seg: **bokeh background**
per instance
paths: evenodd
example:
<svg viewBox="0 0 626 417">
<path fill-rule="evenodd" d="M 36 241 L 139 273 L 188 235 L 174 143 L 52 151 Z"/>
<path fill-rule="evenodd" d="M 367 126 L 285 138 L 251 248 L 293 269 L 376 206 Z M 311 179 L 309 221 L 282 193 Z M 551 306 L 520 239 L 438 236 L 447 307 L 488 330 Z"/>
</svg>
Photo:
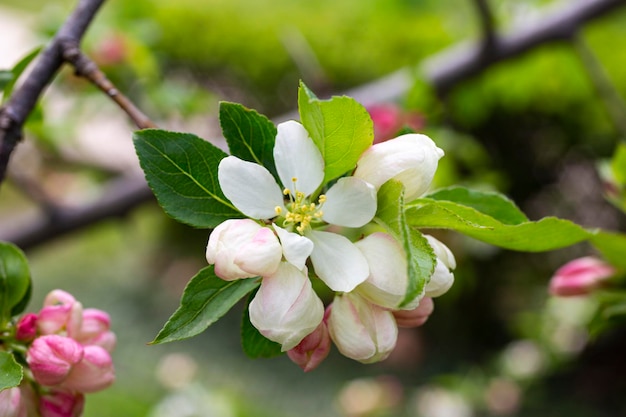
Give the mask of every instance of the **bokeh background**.
<svg viewBox="0 0 626 417">
<path fill-rule="evenodd" d="M 408 125 L 431 136 L 445 152 L 433 187 L 457 184 L 502 192 L 512 198 L 533 220 L 554 214 L 586 226 L 618 230 L 624 226 L 624 215 L 604 198 L 603 164 L 626 133 L 620 129 L 626 119 L 622 99 L 626 91 L 626 6 L 584 25 L 575 40 L 544 44 L 455 85 L 443 96 L 437 94 L 419 70 L 426 60 L 454 45 L 481 40 L 481 26 L 474 2 L 455 0 L 177 0 L 110 0 L 104 5 L 84 40 L 84 48 L 117 86 L 163 128 L 194 133 L 219 144 L 218 100 L 237 101 L 270 117 L 282 117 L 295 109 L 298 80 L 302 80 L 321 97 L 355 88 L 405 67 L 410 75 L 410 88 L 393 99 L 371 97 L 373 114 L 394 114 L 391 130 Z M 195 339 L 158 346 L 147 345 L 176 307 L 186 281 L 205 265 L 204 252 L 208 231 L 190 229 L 169 219 L 150 199 L 119 216 L 94 223 L 72 233 L 27 244 L 35 288 L 30 310 L 36 311 L 46 293 L 55 288 L 67 289 L 87 306 L 109 310 L 119 341 L 114 356 L 118 378 L 112 389 L 88 396 L 85 416 L 264 417 L 380 417 L 565 416 L 596 417 L 625 415 L 626 332 L 619 325 L 590 331 L 598 306 L 594 298 L 554 299 L 547 294 L 547 283 L 554 270 L 569 259 L 592 253 L 588 246 L 580 245 L 544 254 L 515 253 L 494 248 L 454 233 L 436 233 L 457 255 L 456 283 L 449 293 L 436 300 L 436 311 L 423 328 L 401 331 L 397 348 L 387 361 L 367 366 L 350 361 L 334 351 L 318 369 L 306 375 L 285 357 L 250 361 L 239 348 L 241 305 Z M 114 179 L 142 177 L 131 144 L 132 123 L 105 96 L 67 69 L 61 72 L 27 125 L 26 138 L 12 159 L 10 177 L 0 191 L 0 236 L 14 236 L 33 224 L 50 204 L 70 208 L 98 201 Z M 71 0 L 0 0 L 0 69 L 7 69 L 51 37 L 75 5 Z M 529 27 L 556 7 L 581 1 L 493 0 L 488 3 L 498 30 L 515 32 Z"/>
</svg>

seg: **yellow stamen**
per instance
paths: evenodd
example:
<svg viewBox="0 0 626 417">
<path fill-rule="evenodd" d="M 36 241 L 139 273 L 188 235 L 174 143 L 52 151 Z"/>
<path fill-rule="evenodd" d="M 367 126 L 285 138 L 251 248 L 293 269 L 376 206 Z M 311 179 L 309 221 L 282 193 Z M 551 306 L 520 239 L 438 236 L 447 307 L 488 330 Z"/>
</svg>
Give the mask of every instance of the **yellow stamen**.
<svg viewBox="0 0 626 417">
<path fill-rule="evenodd" d="M 276 205 L 275 210 L 276 215 L 281 215 L 283 210 L 282 207 L 278 206 L 277 207 Z"/>
</svg>

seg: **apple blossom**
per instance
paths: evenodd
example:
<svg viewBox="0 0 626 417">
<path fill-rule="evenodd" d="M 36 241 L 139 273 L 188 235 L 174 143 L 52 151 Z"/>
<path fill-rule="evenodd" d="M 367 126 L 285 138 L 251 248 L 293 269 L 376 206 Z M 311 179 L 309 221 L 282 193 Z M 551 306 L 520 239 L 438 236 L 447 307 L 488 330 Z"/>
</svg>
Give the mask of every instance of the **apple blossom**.
<svg viewBox="0 0 626 417">
<path fill-rule="evenodd" d="M 328 328 L 331 338 L 341 353 L 345 356 L 363 363 L 372 363 L 386 359 L 395 346 L 398 333 L 397 325 L 392 313 L 388 310 L 371 303 L 356 293 L 336 294 L 330 309 L 330 313 L 328 317 Z"/>
<path fill-rule="evenodd" d="M 27 417 L 27 410 L 26 405 L 22 396 L 21 389 L 18 387 L 12 387 L 0 391 L 0 417 Z"/>
<path fill-rule="evenodd" d="M 301 269 L 309 255 L 316 274 L 334 291 L 350 291 L 367 278 L 369 270 L 366 260 L 350 240 L 341 235 L 316 229 L 327 224 L 353 228 L 363 226 L 371 221 L 376 211 L 376 195 L 374 187 L 364 180 L 353 177 L 340 178 L 324 195 L 317 195 L 324 178 L 324 161 L 320 152 L 303 126 L 294 120 L 277 125 L 278 131 L 273 152 L 277 173 L 284 187 L 278 184 L 270 172 L 263 166 L 231 156 L 222 159 L 218 168 L 218 179 L 223 193 L 244 215 L 257 220 L 272 220 L 273 227 L 280 239 L 285 259 Z M 208 257 L 210 263 L 216 259 Z M 240 274 L 241 279 L 248 275 Z"/>
<path fill-rule="evenodd" d="M 271 340 L 281 344 L 283 351 L 290 350 L 300 343 L 304 337 L 313 332 L 322 321 L 324 313 L 323 304 L 313 289 L 311 283 L 306 274 L 306 270 L 302 271 L 291 264 L 286 262 L 282 262 L 275 274 L 263 278 L 260 288 L 249 306 L 250 321 L 259 331 L 262 335 Z"/>
<path fill-rule="evenodd" d="M 453 254 L 447 246 L 432 236 L 428 235 L 424 235 L 428 241 L 434 252 L 437 259 L 434 272 L 425 288 L 425 295 L 428 297 L 437 297 L 442 295 L 450 289 L 454 282 L 454 274 L 450 271 L 456 269 L 456 261 Z"/>
<path fill-rule="evenodd" d="M 47 393 L 42 395 L 39 402 L 39 412 L 42 417 L 78 417 L 82 416 L 84 407 L 85 399 L 82 393 L 68 391 L 64 390 L 54 389 Z"/>
<path fill-rule="evenodd" d="M 20 341 L 32 341 L 36 337 L 37 329 L 37 322 L 38 316 L 33 313 L 28 313 L 21 317 L 16 326 L 16 339 Z"/>
<path fill-rule="evenodd" d="M 438 160 L 445 154 L 429 137 L 419 134 L 405 134 L 390 140 L 373 145 L 361 155 L 353 176 L 359 178 L 375 186 L 377 190 L 388 180 L 395 179 L 401 182 L 405 188 L 405 200 L 410 201 L 422 195 L 429 188 L 438 165 Z"/>
<path fill-rule="evenodd" d="M 116 343 L 116 336 L 110 329 L 110 315 L 102 310 L 89 308 L 83 311 L 82 320 L 82 325 L 79 332 L 74 339 L 84 346 L 91 345 L 96 345 L 102 347 L 110 353 L 114 348 Z"/>
<path fill-rule="evenodd" d="M 571 261 L 559 268 L 551 279 L 549 286 L 549 290 L 552 295 L 561 296 L 569 296 L 584 295 L 589 293 L 600 285 L 604 281 L 614 275 L 616 271 L 614 267 L 594 257 L 582 257 Z"/>
<path fill-rule="evenodd" d="M 44 300 L 44 305 L 38 314 L 37 323 L 37 327 L 39 334 L 46 335 L 63 333 L 71 337 L 77 333 L 81 327 L 82 313 L 82 304 L 76 301 L 72 295 L 62 290 L 57 289 L 50 292 Z"/>
<path fill-rule="evenodd" d="M 434 310 L 434 303 L 431 297 L 424 297 L 419 302 L 418 306 L 410 310 L 395 310 L 392 312 L 398 326 L 401 327 L 409 327 L 409 328 L 422 326 L 428 319 Z"/>
<path fill-rule="evenodd" d="M 331 347 L 331 341 L 326 323 L 323 320 L 314 331 L 308 335 L 295 347 L 287 351 L 287 355 L 291 360 L 302 368 L 306 372 L 311 371 L 321 364 L 328 355 Z"/>
<path fill-rule="evenodd" d="M 35 380 L 42 385 L 49 386 L 54 386 L 62 383 L 67 377 L 74 366 L 82 360 L 84 352 L 83 347 L 77 342 L 71 338 L 58 335 L 45 335 L 35 339 L 27 352 L 26 360 L 31 370 Z"/>
<path fill-rule="evenodd" d="M 103 347 L 92 345 L 84 346 L 84 353 L 81 361 L 75 364 L 65 379 L 60 385 L 61 387 L 72 391 L 84 393 L 96 392 L 108 387 L 114 382 L 115 376 L 112 360 L 110 355 Z"/>
</svg>

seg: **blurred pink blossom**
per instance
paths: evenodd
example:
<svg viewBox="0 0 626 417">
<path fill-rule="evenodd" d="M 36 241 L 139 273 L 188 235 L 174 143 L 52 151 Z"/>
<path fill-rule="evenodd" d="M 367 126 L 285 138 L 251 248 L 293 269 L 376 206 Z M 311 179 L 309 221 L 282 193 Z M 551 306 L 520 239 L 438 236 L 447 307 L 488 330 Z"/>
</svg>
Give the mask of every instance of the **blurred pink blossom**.
<svg viewBox="0 0 626 417">
<path fill-rule="evenodd" d="M 53 390 L 48 393 L 41 396 L 39 404 L 39 411 L 42 417 L 78 417 L 82 416 L 85 401 L 83 393 L 79 393 L 62 390 Z"/>
<path fill-rule="evenodd" d="M 399 327 L 418 327 L 423 325 L 428 319 L 434 310 L 434 303 L 431 297 L 426 297 L 421 299 L 418 306 L 411 310 L 399 310 L 393 311 L 393 314 Z"/>
<path fill-rule="evenodd" d="M 84 347 L 84 354 L 81 361 L 75 365 L 60 386 L 69 390 L 84 393 L 96 392 L 106 388 L 114 382 L 115 376 L 113 364 L 110 354 L 103 347 L 90 345 Z"/>
<path fill-rule="evenodd" d="M 49 293 L 44 300 L 44 305 L 38 315 L 37 324 L 37 328 L 40 334 L 47 335 L 65 333 L 66 336 L 72 337 L 77 334 L 81 327 L 83 309 L 81 303 L 76 301 L 72 295 L 64 291 L 56 289 Z"/>
<path fill-rule="evenodd" d="M 26 405 L 22 396 L 21 390 L 18 386 L 0 391 L 0 417 L 27 417 L 27 410 Z"/>
<path fill-rule="evenodd" d="M 46 335 L 36 338 L 28 350 L 26 359 L 35 379 L 39 384 L 47 386 L 54 386 L 60 384 L 66 379 L 73 367 L 82 360 L 84 353 L 83 347 L 79 343 L 72 339 L 67 337 L 56 335 Z"/>
<path fill-rule="evenodd" d="M 30 341 L 34 339 L 36 335 L 37 328 L 36 328 L 38 316 L 33 313 L 29 313 L 21 317 L 16 326 L 16 339 L 20 341 Z"/>
<path fill-rule="evenodd" d="M 586 295 L 601 285 L 601 283 L 615 274 L 616 270 L 609 264 L 593 257 L 583 257 L 570 261 L 557 270 L 550 281 L 549 290 L 552 295 L 559 296 L 567 296 Z"/>
<path fill-rule="evenodd" d="M 74 339 L 85 346 L 90 345 L 95 345 L 100 346 L 110 352 L 114 349 L 116 342 L 116 336 L 110 329 L 110 317 L 108 313 L 98 309 L 84 309 L 82 317 L 82 324 L 80 330 Z"/>
<path fill-rule="evenodd" d="M 420 130 L 424 125 L 424 120 L 422 116 L 415 112 L 405 111 L 395 104 L 389 103 L 381 103 L 383 104 L 372 105 L 367 108 L 374 125 L 374 143 L 383 142 L 392 138 L 397 135 L 402 128 L 407 127 L 416 131 Z"/>
<path fill-rule="evenodd" d="M 298 345 L 287 352 L 289 358 L 306 372 L 312 371 L 323 362 L 330 352 L 331 342 L 326 323 L 323 320 L 316 329 L 302 340 Z"/>
</svg>

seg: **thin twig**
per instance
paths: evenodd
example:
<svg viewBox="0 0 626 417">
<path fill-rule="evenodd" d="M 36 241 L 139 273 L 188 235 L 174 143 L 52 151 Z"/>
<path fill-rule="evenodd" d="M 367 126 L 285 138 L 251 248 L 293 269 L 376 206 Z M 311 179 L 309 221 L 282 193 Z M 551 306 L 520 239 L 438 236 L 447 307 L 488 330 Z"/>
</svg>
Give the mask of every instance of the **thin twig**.
<svg viewBox="0 0 626 417">
<path fill-rule="evenodd" d="M 497 38 L 496 37 L 493 14 L 487 0 L 472 0 L 477 10 L 482 32 L 482 50 L 483 54 L 489 54 L 496 45 Z"/>
<path fill-rule="evenodd" d="M 158 127 L 149 118 L 124 95 L 120 92 L 92 60 L 87 57 L 79 48 L 78 44 L 73 40 L 62 40 L 61 45 L 63 52 L 63 58 L 74 67 L 76 75 L 86 78 L 95 85 L 109 97 L 131 118 L 138 128 L 142 129 Z"/>
</svg>

